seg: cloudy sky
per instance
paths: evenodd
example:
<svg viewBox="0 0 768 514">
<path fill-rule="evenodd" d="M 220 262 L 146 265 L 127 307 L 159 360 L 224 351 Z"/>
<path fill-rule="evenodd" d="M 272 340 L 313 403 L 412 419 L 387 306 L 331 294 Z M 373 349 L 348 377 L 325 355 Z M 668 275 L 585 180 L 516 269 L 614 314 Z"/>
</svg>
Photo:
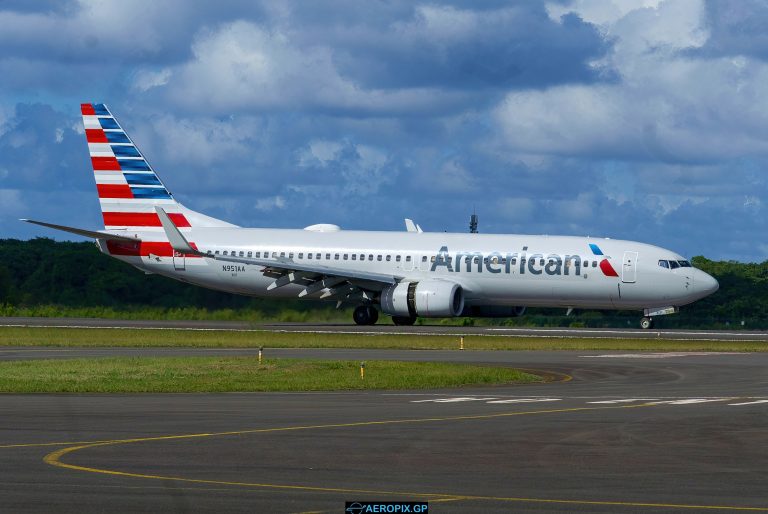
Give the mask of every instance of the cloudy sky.
<svg viewBox="0 0 768 514">
<path fill-rule="evenodd" d="M 640 240 L 671 248 L 687 256 L 762 262 L 768 254 L 768 4 L 764 1 L 585 0 L 542 2 L 285 1 L 267 2 L 221 0 L 198 8 L 185 1 L 52 1 L 0 0 L 0 237 L 60 236 L 16 221 L 21 216 L 88 228 L 99 228 L 101 220 L 79 114 L 80 102 L 106 102 L 176 196 L 189 207 L 245 226 L 298 227 L 326 221 L 352 229 L 404 230 L 403 217 L 412 217 L 428 231 L 466 231 L 469 214 L 476 208 L 482 232 L 589 235 Z"/>
</svg>

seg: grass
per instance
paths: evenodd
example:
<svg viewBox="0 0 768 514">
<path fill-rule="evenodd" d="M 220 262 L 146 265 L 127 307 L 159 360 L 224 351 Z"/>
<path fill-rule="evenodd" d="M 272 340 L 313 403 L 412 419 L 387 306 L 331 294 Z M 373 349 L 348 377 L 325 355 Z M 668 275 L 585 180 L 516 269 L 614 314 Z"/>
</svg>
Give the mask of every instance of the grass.
<svg viewBox="0 0 768 514">
<path fill-rule="evenodd" d="M 23 327 L 0 327 L 0 346 L 91 347 L 195 347 L 218 348 L 256 348 L 260 346 L 276 348 L 368 348 L 391 349 L 458 349 L 458 335 L 419 335 L 381 334 L 377 335 L 310 333 L 279 333 L 264 331 L 235 331 L 213 330 L 207 331 L 143 329 L 102 329 Z M 730 351 L 759 352 L 768 351 L 768 344 L 760 341 L 680 341 L 660 339 L 634 339 L 554 338 L 494 336 L 465 336 L 465 348 L 469 350 L 583 350 L 662 351 Z"/>
<path fill-rule="evenodd" d="M 544 381 L 541 377 L 510 368 L 444 363 L 373 361 L 366 363 L 364 381 L 360 376 L 360 363 L 355 361 L 323 361 L 284 359 L 267 359 L 260 365 L 255 357 L 119 357 L 98 359 L 38 360 L 0 362 L 0 392 L 13 393 L 138 393 L 290 391 L 353 390 L 370 389 L 416 389 L 537 382 Z"/>
</svg>

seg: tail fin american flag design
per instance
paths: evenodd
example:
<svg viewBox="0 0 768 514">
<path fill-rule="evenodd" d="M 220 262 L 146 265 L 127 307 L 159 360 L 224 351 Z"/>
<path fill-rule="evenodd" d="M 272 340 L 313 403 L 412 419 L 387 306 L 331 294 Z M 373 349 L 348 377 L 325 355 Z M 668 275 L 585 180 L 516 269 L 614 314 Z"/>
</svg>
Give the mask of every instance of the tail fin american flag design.
<svg viewBox="0 0 768 514">
<path fill-rule="evenodd" d="M 105 229 L 115 231 L 126 231 L 127 235 L 141 240 L 136 243 L 113 241 L 107 241 L 109 253 L 113 255 L 138 256 L 169 256 L 174 255 L 154 207 L 161 206 L 180 230 L 190 233 L 194 227 L 234 227 L 235 225 L 204 215 L 186 208 L 176 201 L 139 150 L 104 104 L 84 103 L 80 107 L 95 178 Z"/>
<path fill-rule="evenodd" d="M 150 227 L 161 227 L 160 221 L 154 209 L 155 205 L 161 205 L 179 228 L 192 227 L 189 221 L 178 204 L 141 153 L 104 104 L 87 104 L 81 104 L 82 116 L 105 226 L 106 229 L 134 229 L 145 230 Z"/>
</svg>

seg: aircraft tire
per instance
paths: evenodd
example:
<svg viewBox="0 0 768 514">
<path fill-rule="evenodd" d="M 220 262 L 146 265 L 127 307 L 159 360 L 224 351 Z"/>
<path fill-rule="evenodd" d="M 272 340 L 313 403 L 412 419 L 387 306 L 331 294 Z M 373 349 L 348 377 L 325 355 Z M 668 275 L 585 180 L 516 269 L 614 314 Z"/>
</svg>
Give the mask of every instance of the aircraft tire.
<svg viewBox="0 0 768 514">
<path fill-rule="evenodd" d="M 353 313 L 353 319 L 357 325 L 373 325 L 377 322 L 378 318 L 378 312 L 373 306 L 369 306 L 360 306 L 356 307 Z"/>
<path fill-rule="evenodd" d="M 640 321 L 640 327 L 643 329 L 649 329 L 653 328 L 654 322 L 653 324 L 653 319 L 649 317 L 642 317 Z"/>
<path fill-rule="evenodd" d="M 416 320 L 416 317 L 394 316 L 392 318 L 394 324 L 400 326 L 413 326 Z"/>
</svg>

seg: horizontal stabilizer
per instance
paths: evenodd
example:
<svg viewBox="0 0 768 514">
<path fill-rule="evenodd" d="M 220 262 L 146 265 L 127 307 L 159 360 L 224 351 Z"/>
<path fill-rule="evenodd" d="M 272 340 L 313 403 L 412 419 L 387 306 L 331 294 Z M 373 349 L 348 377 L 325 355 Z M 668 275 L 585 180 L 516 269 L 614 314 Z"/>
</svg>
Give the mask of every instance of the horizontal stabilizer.
<svg viewBox="0 0 768 514">
<path fill-rule="evenodd" d="M 93 231 L 54 224 L 28 219 L 22 219 L 19 221 L 24 221 L 30 223 L 62 231 L 71 233 L 85 237 L 104 240 L 126 241 L 135 242 L 140 240 L 137 238 L 97 231 Z"/>
</svg>

